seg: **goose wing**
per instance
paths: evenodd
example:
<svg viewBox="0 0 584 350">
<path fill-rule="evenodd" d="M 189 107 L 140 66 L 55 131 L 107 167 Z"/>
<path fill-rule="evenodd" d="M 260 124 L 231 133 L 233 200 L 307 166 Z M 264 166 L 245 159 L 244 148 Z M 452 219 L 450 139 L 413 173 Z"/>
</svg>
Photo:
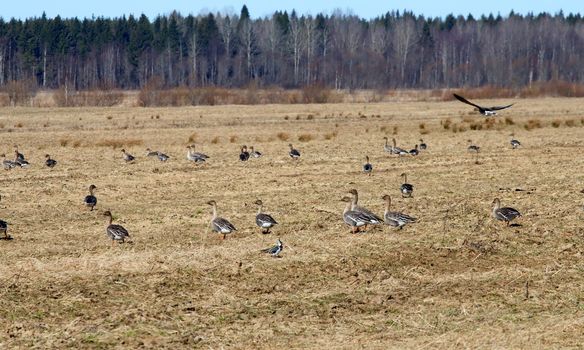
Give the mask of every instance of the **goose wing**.
<svg viewBox="0 0 584 350">
<path fill-rule="evenodd" d="M 347 211 L 347 212 L 343 214 L 343 216 L 344 222 L 351 226 L 355 227 L 359 227 L 368 224 L 370 224 L 370 220 L 364 213 L 356 211 Z"/>
<path fill-rule="evenodd" d="M 88 205 L 95 205 L 97 202 L 97 198 L 95 196 L 91 195 L 87 195 L 84 200 L 84 203 Z"/>
<path fill-rule="evenodd" d="M 478 105 L 473 103 L 461 96 L 456 94 L 453 94 L 453 96 L 457 99 L 462 102 L 470 105 L 480 109 L 486 109 Z"/>
<path fill-rule="evenodd" d="M 483 108 L 488 111 L 493 111 L 505 109 L 510 107 L 514 105 L 515 104 L 508 104 L 510 105 L 502 106 L 497 106 Z"/>
<path fill-rule="evenodd" d="M 107 227 L 107 232 L 108 236 L 114 240 L 123 240 L 128 237 L 129 237 L 129 233 L 128 232 L 123 226 L 115 224 L 112 224 Z"/>
<path fill-rule="evenodd" d="M 513 208 L 508 207 L 504 207 L 497 210 L 497 213 L 503 220 L 508 221 L 512 220 L 521 215 L 519 211 Z"/>
<path fill-rule="evenodd" d="M 2 220 L 0 220 L 0 230 L 4 231 L 5 232 L 7 230 L 8 226 L 7 222 Z"/>
<path fill-rule="evenodd" d="M 270 227 L 279 223 L 271 216 L 269 214 L 261 213 L 256 215 L 256 222 L 258 226 L 263 227 Z"/>
<path fill-rule="evenodd" d="M 215 230 L 215 231 L 223 233 L 229 233 L 236 230 L 235 226 L 232 224 L 227 220 L 223 218 L 218 217 L 212 221 L 213 226 Z"/>
<path fill-rule="evenodd" d="M 367 221 L 368 224 L 378 224 L 383 222 L 383 219 L 378 216 L 371 211 L 366 208 L 359 206 L 354 207 L 354 211 L 360 212 Z"/>
<path fill-rule="evenodd" d="M 407 223 L 412 223 L 417 221 L 417 218 L 408 215 L 400 212 L 387 212 L 385 215 L 385 219 L 388 220 L 392 220 L 406 224 Z"/>
</svg>

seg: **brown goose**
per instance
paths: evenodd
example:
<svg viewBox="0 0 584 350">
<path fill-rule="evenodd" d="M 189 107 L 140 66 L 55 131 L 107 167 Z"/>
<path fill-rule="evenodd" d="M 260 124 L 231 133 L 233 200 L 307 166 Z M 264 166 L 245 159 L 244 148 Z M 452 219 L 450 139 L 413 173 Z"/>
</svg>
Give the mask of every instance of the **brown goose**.
<svg viewBox="0 0 584 350">
<path fill-rule="evenodd" d="M 94 191 L 97 189 L 95 185 L 93 185 L 93 184 L 89 186 L 89 195 L 87 195 L 84 199 L 84 204 L 88 207 L 89 207 L 91 211 L 93 210 L 97 203 L 97 199 L 94 194 Z"/>
<path fill-rule="evenodd" d="M 221 239 L 226 239 L 226 235 L 236 231 L 235 226 L 225 219 L 217 216 L 217 205 L 216 201 L 212 200 L 206 203 L 212 207 L 212 215 L 211 222 L 212 230 L 223 235 Z"/>
<path fill-rule="evenodd" d="M 112 224 L 112 215 L 110 211 L 106 211 L 102 214 L 106 219 L 106 233 L 108 237 L 112 240 L 112 246 L 116 240 L 121 243 L 124 243 L 126 239 L 130 237 L 129 233 L 122 225 Z"/>
<path fill-rule="evenodd" d="M 402 197 L 412 197 L 414 188 L 413 185 L 408 183 L 407 180 L 407 174 L 402 172 L 401 177 L 405 178 L 404 179 L 404 183 L 400 186 L 400 192 L 402 193 Z"/>
<path fill-rule="evenodd" d="M 289 144 L 290 151 L 289 152 L 289 156 L 293 159 L 299 159 L 301 155 L 299 151 L 298 150 L 294 148 L 292 144 Z"/>
<path fill-rule="evenodd" d="M 351 189 L 348 193 L 352 195 L 352 203 L 351 210 L 354 211 L 361 212 L 367 220 L 367 224 L 365 225 L 371 224 L 373 225 L 382 223 L 383 221 L 384 220 L 366 208 L 363 207 L 358 205 L 358 193 L 356 189 Z"/>
<path fill-rule="evenodd" d="M 0 219 L 0 233 L 3 233 L 4 236 L 3 239 L 10 239 L 10 237 L 8 234 L 8 224 L 7 222 Z M 0 194 L 0 202 L 2 198 Z"/>
<path fill-rule="evenodd" d="M 510 207 L 501 207 L 500 200 L 497 198 L 495 198 L 492 204 L 493 206 L 492 214 L 495 219 L 506 222 L 507 226 L 509 226 L 510 222 L 522 215 L 518 210 Z"/>
<path fill-rule="evenodd" d="M 57 165 L 57 161 L 51 158 L 49 154 L 46 154 L 45 156 L 46 160 L 45 161 L 45 165 L 50 168 L 52 168 L 56 166 Z"/>
<path fill-rule="evenodd" d="M 385 195 L 381 198 L 386 202 L 386 206 L 384 214 L 385 223 L 391 226 L 401 229 L 407 224 L 416 222 L 418 220 L 415 218 L 400 212 L 390 211 L 391 202 L 391 198 L 389 195 Z"/>
<path fill-rule="evenodd" d="M 278 224 L 274 218 L 270 215 L 262 212 L 263 206 L 263 202 L 259 199 L 254 202 L 258 207 L 258 212 L 256 216 L 256 223 L 262 230 L 262 234 L 266 234 L 270 233 L 270 228 Z"/>
<path fill-rule="evenodd" d="M 356 233 L 359 232 L 359 227 L 366 226 L 369 222 L 369 218 L 363 213 L 358 211 L 350 210 L 353 204 L 353 200 L 349 197 L 346 196 L 341 199 L 341 201 L 347 203 L 345 208 L 343 212 L 343 221 L 352 228 L 352 233 Z"/>
</svg>

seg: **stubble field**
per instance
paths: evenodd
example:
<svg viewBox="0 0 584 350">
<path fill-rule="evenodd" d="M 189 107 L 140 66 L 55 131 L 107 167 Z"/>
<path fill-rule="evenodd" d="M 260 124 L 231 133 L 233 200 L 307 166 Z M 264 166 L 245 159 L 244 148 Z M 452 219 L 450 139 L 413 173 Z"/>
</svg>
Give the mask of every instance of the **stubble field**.
<svg viewBox="0 0 584 350">
<path fill-rule="evenodd" d="M 583 227 L 584 133 L 583 99 L 547 99 L 517 100 L 515 106 L 489 121 L 458 102 L 417 102 L 366 104 L 235 106 L 178 108 L 0 109 L 0 152 L 12 157 L 14 143 L 31 163 L 30 168 L 0 172 L 0 219 L 7 220 L 12 240 L 0 240 L 0 347 L 5 348 L 433 348 L 578 348 L 584 341 L 584 234 Z M 341 219 L 342 198 L 351 187 L 359 190 L 361 204 L 383 215 L 382 194 L 393 195 L 393 208 L 417 217 L 420 221 L 401 230 L 378 226 L 364 234 L 353 235 Z M 115 221 L 128 229 L 134 243 L 112 246 L 106 235 L 102 211 L 111 210 Z M 396 137 L 398 145 L 410 150 L 421 136 L 430 147 L 418 157 L 397 157 L 383 151 L 383 136 Z M 239 230 L 224 241 L 209 228 L 211 198 L 218 202 L 219 215 L 229 219 Z M 490 217 L 491 203 L 495 197 L 524 214 L 509 228 Z M 257 198 L 280 224 L 268 235 L 262 235 L 254 222 Z M 193 143 L 212 158 L 203 166 L 186 161 L 186 145 Z M 265 157 L 242 163 L 238 159 L 240 145 L 254 145 Z M 90 212 L 81 204 L 90 183 L 97 186 L 98 209 Z M 278 237 L 285 243 L 281 258 L 273 258 L 258 251 L 274 244 Z M 399 197 L 402 172 L 415 187 L 412 199 Z M 172 156 L 166 164 L 144 156 L 146 146 Z M 482 147 L 478 162 L 466 151 L 468 139 Z M 360 172 L 366 154 L 375 167 L 372 177 Z M 288 142 L 303 153 L 298 163 L 288 158 Z M 138 157 L 133 165 L 121 161 L 121 147 Z M 44 155 L 48 153 L 60 163 L 53 169 L 44 168 Z M 510 149 L 511 132 L 524 144 L 519 150 Z M 493 106 L 509 100 L 477 101 Z"/>
</svg>

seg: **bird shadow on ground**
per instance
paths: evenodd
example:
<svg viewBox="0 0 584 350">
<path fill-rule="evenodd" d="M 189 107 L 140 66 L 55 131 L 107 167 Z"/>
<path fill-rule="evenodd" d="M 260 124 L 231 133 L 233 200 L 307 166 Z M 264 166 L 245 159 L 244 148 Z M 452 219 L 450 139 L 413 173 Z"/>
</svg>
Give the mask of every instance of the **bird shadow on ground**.
<svg viewBox="0 0 584 350">
<path fill-rule="evenodd" d="M 518 223 L 512 223 L 514 224 L 510 224 L 509 227 L 522 227 L 522 225 Z"/>
</svg>

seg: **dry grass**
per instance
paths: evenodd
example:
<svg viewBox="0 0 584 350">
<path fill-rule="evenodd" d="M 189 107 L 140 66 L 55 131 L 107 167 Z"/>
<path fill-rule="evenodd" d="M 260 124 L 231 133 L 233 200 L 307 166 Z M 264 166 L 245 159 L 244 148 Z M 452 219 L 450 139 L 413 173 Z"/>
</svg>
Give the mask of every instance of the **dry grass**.
<svg viewBox="0 0 584 350">
<path fill-rule="evenodd" d="M 368 104 L 367 115 L 382 114 L 382 119 L 356 117 L 363 104 L 157 108 L 7 109 L 0 111 L 0 122 L 10 126 L 22 121 L 25 126 L 11 133 L 1 129 L 0 152 L 10 153 L 14 144 L 31 160 L 31 167 L 2 172 L 0 218 L 9 222 L 13 241 L 0 241 L 0 348 L 396 348 L 578 348 L 582 343 L 584 283 L 582 212 L 584 160 L 575 156 L 584 145 L 584 126 L 562 127 L 570 120 L 580 120 L 582 98 L 520 100 L 488 129 L 482 116 L 475 116 L 483 130 L 471 130 L 468 122 L 463 135 L 445 129 L 439 122 L 468 111 L 458 102 L 387 103 Z M 358 188 L 362 204 L 378 213 L 383 213 L 382 193 L 393 195 L 393 208 L 420 218 L 420 222 L 399 231 L 379 226 L 362 235 L 351 235 L 341 219 L 342 204 L 338 200 L 351 188 Z M 124 164 L 119 151 L 93 146 L 101 140 L 138 140 L 173 157 L 166 164 L 144 156 L 142 144 L 124 147 L 138 158 L 134 164 Z M 419 140 L 421 122 L 430 133 L 424 140 L 430 147 L 418 157 L 392 157 L 383 151 L 383 137 L 399 126 L 398 146 L 409 149 Z M 239 231 L 222 243 L 208 228 L 210 198 L 219 202 L 219 214 L 235 223 Z M 490 218 L 490 204 L 495 197 L 522 211 L 521 226 L 507 228 Z M 100 211 L 112 210 L 116 222 L 128 228 L 134 243 L 110 247 Z M 241 164 L 228 135 L 236 135 L 242 140 L 261 138 L 262 159 Z M 291 135 L 337 133 L 339 142 L 320 137 L 295 146 L 303 153 L 298 163 L 288 158 L 288 142 L 276 134 L 283 129 Z M 252 202 L 259 198 L 280 224 L 271 235 L 261 235 L 254 223 L 256 209 Z M 196 150 L 212 156 L 204 166 L 195 166 L 184 159 L 184 143 L 195 130 L 201 136 Z M 97 185 L 98 211 L 90 212 L 80 205 L 89 184 Z M 280 259 L 273 259 L 258 251 L 273 244 L 278 236 L 287 245 Z M 403 171 L 416 189 L 413 199 L 401 199 L 398 191 Z M 121 131 L 103 116 L 112 115 L 114 121 L 136 120 L 141 123 Z M 480 165 L 466 150 L 468 139 L 481 146 Z M 284 115 L 330 115 L 332 117 L 290 122 Z M 364 155 L 369 155 L 375 170 L 371 177 L 361 174 Z M 50 170 L 41 165 L 47 152 L 60 162 Z M 513 151 L 508 144 L 511 131 L 524 147 Z M 214 135 L 222 135 L 223 142 L 209 142 Z M 562 128 L 552 128 L 552 120 L 561 120 Z M 70 147 L 77 142 L 84 144 L 80 152 Z M 512 118 L 516 124 L 507 126 L 503 117 Z M 484 101 L 495 106 L 502 100 Z M 389 125 L 384 134 L 379 125 Z"/>
<path fill-rule="evenodd" d="M 95 146 L 100 147 L 111 147 L 115 149 L 124 147 L 128 148 L 129 147 L 143 145 L 144 141 L 141 139 L 104 139 L 106 140 L 102 140 L 95 143 Z"/>
</svg>

